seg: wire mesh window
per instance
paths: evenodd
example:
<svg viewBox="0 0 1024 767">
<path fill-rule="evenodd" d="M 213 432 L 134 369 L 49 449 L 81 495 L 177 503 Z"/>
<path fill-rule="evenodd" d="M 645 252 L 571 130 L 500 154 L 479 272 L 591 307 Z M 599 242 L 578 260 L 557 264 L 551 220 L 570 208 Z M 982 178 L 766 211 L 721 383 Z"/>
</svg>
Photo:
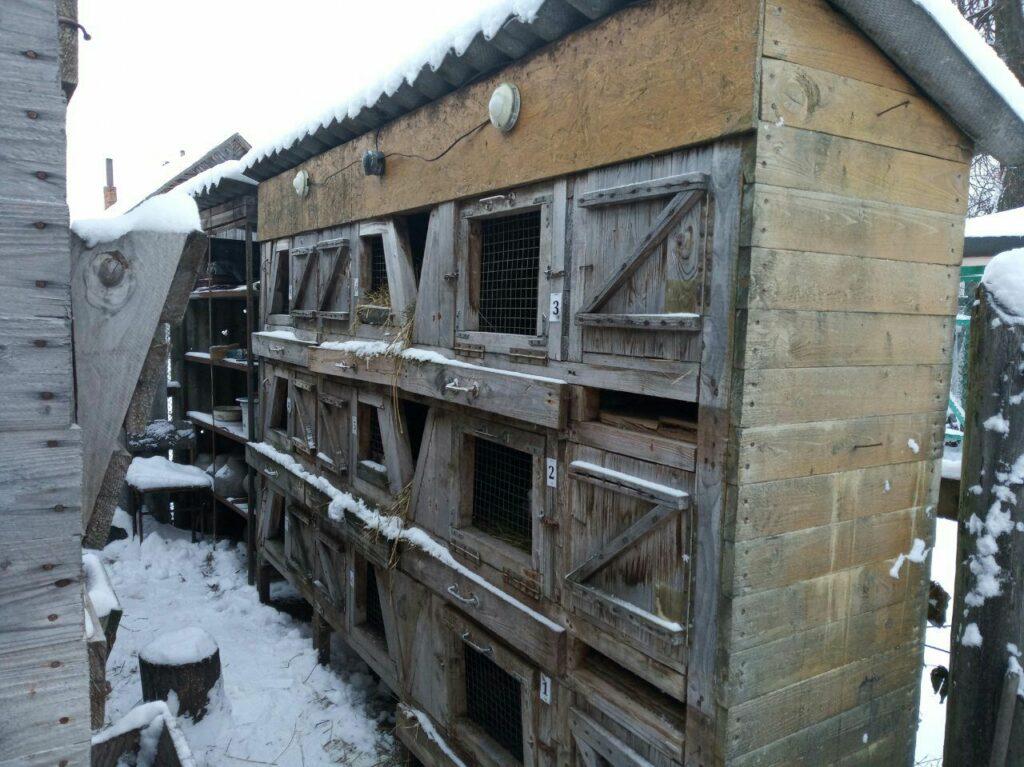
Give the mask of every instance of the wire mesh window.
<svg viewBox="0 0 1024 767">
<path fill-rule="evenodd" d="M 386 265 L 386 260 L 383 237 L 378 234 L 364 238 L 367 248 L 369 272 L 368 296 L 371 298 L 388 293 L 388 279 Z"/>
<path fill-rule="evenodd" d="M 538 209 L 524 213 L 492 219 L 483 219 L 478 222 L 480 238 L 480 284 L 478 317 L 480 331 L 529 335 L 537 334 L 537 315 L 540 245 L 541 214 Z"/>
<path fill-rule="evenodd" d="M 530 550 L 532 542 L 531 492 L 532 488 L 533 460 L 531 454 L 476 437 L 473 469 L 472 524 L 481 531 L 526 550 Z"/>
<path fill-rule="evenodd" d="M 519 762 L 523 762 L 523 735 L 520 681 L 506 671 L 485 655 L 465 645 L 466 716 Z"/>
<path fill-rule="evenodd" d="M 367 562 L 366 566 L 365 585 L 365 627 L 382 640 L 386 641 L 386 636 L 378 587 L 374 567 Z"/>
</svg>

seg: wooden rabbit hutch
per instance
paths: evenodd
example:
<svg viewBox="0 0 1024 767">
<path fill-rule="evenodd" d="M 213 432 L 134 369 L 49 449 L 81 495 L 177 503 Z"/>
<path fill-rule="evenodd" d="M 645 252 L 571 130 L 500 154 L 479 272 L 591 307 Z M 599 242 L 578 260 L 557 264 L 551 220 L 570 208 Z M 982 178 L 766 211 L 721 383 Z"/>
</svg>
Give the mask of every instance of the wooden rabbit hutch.
<svg viewBox="0 0 1024 767">
<path fill-rule="evenodd" d="M 976 145 L 1005 159 L 1024 158 L 1020 119 L 920 5 L 818 0 L 547 0 L 530 21 L 514 19 L 370 106 L 321 127 L 249 165 L 259 184 L 262 328 L 251 344 L 260 362 L 260 425 L 247 459 L 259 474 L 257 552 L 263 593 L 273 572 L 288 579 L 314 606 L 319 646 L 335 631 L 364 658 L 401 701 L 398 733 L 421 764 L 654 765 L 910 764 L 916 726 L 927 574 L 919 564 L 890 576 L 894 558 L 932 536 L 970 158 Z M 505 82 L 521 97 L 518 124 L 506 134 L 485 122 L 490 95 Z M 939 72 L 925 61 L 936 50 L 952 52 Z M 950 95 L 970 92 L 971 107 Z"/>
</svg>

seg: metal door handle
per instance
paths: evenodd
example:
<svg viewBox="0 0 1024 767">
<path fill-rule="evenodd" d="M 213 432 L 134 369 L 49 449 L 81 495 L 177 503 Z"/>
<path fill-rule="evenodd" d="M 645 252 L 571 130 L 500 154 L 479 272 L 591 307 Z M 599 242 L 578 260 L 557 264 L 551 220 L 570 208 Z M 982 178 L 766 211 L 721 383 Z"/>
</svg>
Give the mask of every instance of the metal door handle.
<svg viewBox="0 0 1024 767">
<path fill-rule="evenodd" d="M 493 655 L 494 652 L 492 647 L 483 647 L 476 644 L 470 640 L 470 632 L 467 630 L 462 633 L 461 636 L 462 641 L 472 649 L 484 655 Z"/>
<path fill-rule="evenodd" d="M 445 390 L 455 392 L 462 392 L 474 397 L 478 396 L 479 392 L 479 384 L 475 380 L 470 386 L 461 386 L 457 377 L 446 383 Z"/>
<path fill-rule="evenodd" d="M 460 594 L 456 585 L 452 584 L 447 588 L 447 592 L 454 598 L 461 603 L 475 606 L 479 606 L 479 598 L 472 594 L 468 597 L 465 597 Z"/>
<path fill-rule="evenodd" d="M 276 478 L 278 476 L 278 472 L 274 470 L 268 469 L 264 469 L 264 471 L 265 475 L 272 478 Z"/>
</svg>

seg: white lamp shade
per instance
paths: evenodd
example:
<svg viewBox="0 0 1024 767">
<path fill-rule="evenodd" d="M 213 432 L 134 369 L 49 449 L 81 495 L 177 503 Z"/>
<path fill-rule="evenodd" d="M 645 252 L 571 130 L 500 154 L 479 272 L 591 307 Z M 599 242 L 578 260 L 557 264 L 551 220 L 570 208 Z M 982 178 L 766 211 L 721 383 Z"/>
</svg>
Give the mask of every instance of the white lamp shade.
<svg viewBox="0 0 1024 767">
<path fill-rule="evenodd" d="M 503 132 L 508 132 L 515 126 L 518 119 L 520 108 L 520 96 L 518 88 L 513 84 L 505 82 L 495 88 L 489 101 L 488 109 L 491 124 Z"/>
</svg>

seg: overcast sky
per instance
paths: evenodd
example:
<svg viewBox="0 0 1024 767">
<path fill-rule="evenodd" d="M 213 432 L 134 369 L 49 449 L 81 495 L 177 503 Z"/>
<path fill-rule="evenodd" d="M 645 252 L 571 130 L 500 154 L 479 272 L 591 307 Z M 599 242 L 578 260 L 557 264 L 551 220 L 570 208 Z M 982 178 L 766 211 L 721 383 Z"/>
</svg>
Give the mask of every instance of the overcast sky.
<svg viewBox="0 0 1024 767">
<path fill-rule="evenodd" d="M 144 197 L 170 174 L 162 162 L 176 162 L 181 149 L 196 157 L 237 130 L 254 145 L 268 141 L 404 61 L 437 34 L 493 0 L 151 0 L 79 0 L 79 19 L 93 37 L 91 41 L 80 40 L 79 85 L 68 109 L 68 195 L 72 218 L 95 217 L 103 212 L 104 157 L 114 157 L 115 180 L 120 200 Z"/>
</svg>

